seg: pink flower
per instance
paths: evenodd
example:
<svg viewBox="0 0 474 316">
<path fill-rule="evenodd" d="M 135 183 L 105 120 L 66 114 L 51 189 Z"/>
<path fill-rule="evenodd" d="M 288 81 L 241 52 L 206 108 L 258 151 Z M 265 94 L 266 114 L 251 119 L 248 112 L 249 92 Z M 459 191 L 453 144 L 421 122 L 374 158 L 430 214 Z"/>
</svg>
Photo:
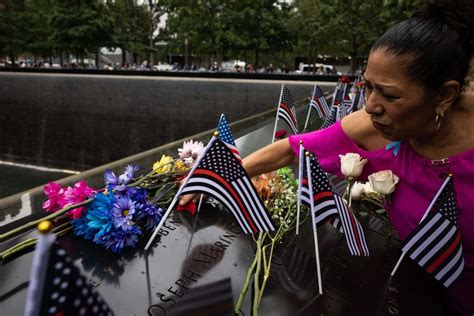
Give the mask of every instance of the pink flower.
<svg viewBox="0 0 474 316">
<path fill-rule="evenodd" d="M 95 190 L 87 186 L 85 179 L 75 183 L 73 187 L 69 187 L 65 190 L 64 195 L 65 206 L 79 203 L 91 197 L 95 194 Z M 72 215 L 72 218 L 75 219 L 80 218 L 85 207 L 81 206 L 68 212 L 69 215 Z"/>
<path fill-rule="evenodd" d="M 65 203 L 64 190 L 60 185 L 54 182 L 49 182 L 48 184 L 44 186 L 44 193 L 48 196 L 48 200 L 42 203 L 42 207 L 48 212 L 54 212 L 62 208 Z"/>
</svg>

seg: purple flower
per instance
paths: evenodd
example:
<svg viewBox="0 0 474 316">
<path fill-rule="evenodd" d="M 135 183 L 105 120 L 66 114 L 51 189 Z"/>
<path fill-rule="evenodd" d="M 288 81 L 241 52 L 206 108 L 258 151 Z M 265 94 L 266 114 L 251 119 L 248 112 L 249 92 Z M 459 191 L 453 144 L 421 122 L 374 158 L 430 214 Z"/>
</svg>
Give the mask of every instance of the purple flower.
<svg viewBox="0 0 474 316">
<path fill-rule="evenodd" d="M 112 170 L 108 169 L 104 172 L 104 181 L 107 187 L 109 187 L 113 189 L 118 185 L 118 179 Z"/>
<path fill-rule="evenodd" d="M 116 253 L 120 253 L 124 248 L 129 246 L 134 247 L 138 241 L 138 235 L 142 234 L 141 230 L 135 226 L 131 226 L 128 230 L 125 231 L 120 229 L 116 229 L 102 239 L 101 243 L 107 248 L 105 249 L 110 249 Z"/>
<path fill-rule="evenodd" d="M 147 203 L 143 204 L 140 204 L 135 207 L 139 209 L 138 214 L 139 214 L 138 218 L 141 222 L 146 230 L 151 230 L 155 228 L 158 224 L 162 218 L 163 214 L 163 210 L 155 205 L 151 205 Z"/>
<path fill-rule="evenodd" d="M 131 229 L 132 225 L 133 225 L 132 218 L 135 212 L 135 203 L 131 199 L 126 196 L 122 197 L 118 197 L 115 202 L 112 210 L 114 223 L 115 227 L 120 228 L 125 231 Z"/>
<path fill-rule="evenodd" d="M 139 166 L 134 166 L 130 164 L 126 166 L 125 171 L 122 175 L 119 176 L 119 183 L 123 184 L 127 184 L 130 180 L 134 178 L 134 172 L 135 172 L 139 170 Z"/>
</svg>

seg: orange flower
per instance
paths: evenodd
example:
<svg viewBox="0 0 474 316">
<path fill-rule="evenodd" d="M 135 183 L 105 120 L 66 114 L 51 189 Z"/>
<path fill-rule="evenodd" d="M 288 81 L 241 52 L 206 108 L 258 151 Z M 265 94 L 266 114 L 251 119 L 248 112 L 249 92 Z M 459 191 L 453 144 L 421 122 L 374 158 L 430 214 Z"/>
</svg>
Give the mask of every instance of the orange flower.
<svg viewBox="0 0 474 316">
<path fill-rule="evenodd" d="M 270 200 L 273 194 L 271 190 L 270 184 L 270 180 L 277 181 L 278 181 L 278 179 L 277 175 L 273 172 L 267 174 L 263 174 L 257 177 L 255 177 L 251 180 L 256 188 L 257 192 L 264 202 L 265 201 Z"/>
</svg>

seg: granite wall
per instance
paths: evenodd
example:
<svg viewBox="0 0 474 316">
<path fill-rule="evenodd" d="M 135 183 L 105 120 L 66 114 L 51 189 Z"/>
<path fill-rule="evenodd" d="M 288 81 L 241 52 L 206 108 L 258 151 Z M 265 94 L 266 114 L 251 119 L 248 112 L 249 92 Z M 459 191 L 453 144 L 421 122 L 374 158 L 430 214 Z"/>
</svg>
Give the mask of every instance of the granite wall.
<svg viewBox="0 0 474 316">
<path fill-rule="evenodd" d="M 276 108 L 282 82 L 288 86 L 295 100 L 309 98 L 314 81 L 296 81 L 208 78 L 162 77 L 132 76 L 0 72 L 0 160 L 66 169 L 83 170 L 110 162 L 215 127 L 221 113 L 225 113 L 230 122 Z M 329 88 L 334 83 L 326 83 L 325 87 Z"/>
</svg>

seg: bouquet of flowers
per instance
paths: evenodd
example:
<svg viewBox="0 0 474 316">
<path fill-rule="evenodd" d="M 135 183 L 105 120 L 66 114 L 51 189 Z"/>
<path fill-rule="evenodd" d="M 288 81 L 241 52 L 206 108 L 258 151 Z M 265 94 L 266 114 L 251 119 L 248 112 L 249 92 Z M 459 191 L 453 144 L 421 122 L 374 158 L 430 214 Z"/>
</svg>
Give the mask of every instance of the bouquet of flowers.
<svg viewBox="0 0 474 316">
<path fill-rule="evenodd" d="M 236 315 L 240 313 L 240 309 L 249 287 L 250 282 L 253 278 L 253 305 L 252 307 L 253 315 L 258 315 L 258 311 L 264 292 L 266 286 L 270 276 L 270 269 L 275 248 L 287 234 L 295 229 L 296 225 L 297 191 L 298 183 L 290 168 L 286 167 L 273 173 L 259 176 L 253 180 L 254 184 L 267 209 L 271 215 L 274 222 L 277 228 L 274 232 L 268 232 L 260 233 L 255 241 L 256 247 L 254 259 L 248 271 L 245 283 L 234 310 Z M 300 222 L 302 223 L 306 220 L 307 213 L 304 220 Z"/>
<path fill-rule="evenodd" d="M 202 142 L 190 141 L 184 143 L 182 148 L 178 149 L 178 158 L 164 155 L 154 164 L 152 170 L 146 175 L 136 175 L 140 170 L 139 166 L 127 165 L 123 173 L 118 176 L 111 170 L 106 170 L 104 174 L 105 187 L 98 190 L 88 187 L 86 181 L 82 180 L 69 187 L 64 188 L 53 181 L 44 186 L 44 193 L 48 198 L 42 205 L 43 209 L 51 214 L 45 217 L 17 228 L 1 236 L 3 239 L 20 231 L 33 227 L 43 220 L 54 220 L 56 226 L 52 231 L 57 235 L 61 235 L 72 229 L 76 235 L 80 236 L 116 253 L 121 253 L 126 247 L 135 247 L 139 238 L 144 232 L 153 230 L 161 220 L 163 213 L 163 207 L 169 204 L 178 190 L 180 181 L 184 178 L 203 152 L 204 146 Z M 22 249 L 32 246 L 36 243 L 36 238 L 31 238 L 16 245 L 0 254 L 3 259 Z"/>
<path fill-rule="evenodd" d="M 360 182 L 356 180 L 362 173 L 364 167 L 368 160 L 362 158 L 359 154 L 353 153 L 348 153 L 344 155 L 340 155 L 341 167 L 341 172 L 346 178 L 348 185 L 344 196 L 348 201 L 349 206 L 356 210 L 362 215 L 372 214 L 373 215 L 386 218 L 385 203 L 389 202 L 390 196 L 394 191 L 399 179 L 391 170 L 384 170 L 368 175 L 368 182 Z"/>
</svg>

